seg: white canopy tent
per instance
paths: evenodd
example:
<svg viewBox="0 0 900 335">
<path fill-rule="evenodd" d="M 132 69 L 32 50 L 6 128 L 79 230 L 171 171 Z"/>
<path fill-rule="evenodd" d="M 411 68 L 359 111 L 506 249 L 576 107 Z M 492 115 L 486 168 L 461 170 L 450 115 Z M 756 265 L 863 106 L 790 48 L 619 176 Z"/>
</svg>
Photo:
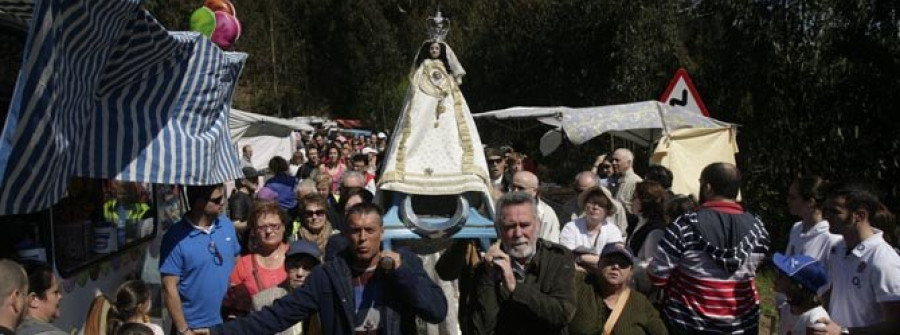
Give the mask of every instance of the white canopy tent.
<svg viewBox="0 0 900 335">
<path fill-rule="evenodd" d="M 229 125 L 232 140 L 237 146 L 240 153 L 244 146 L 249 145 L 253 148 L 254 153 L 251 159 L 253 165 L 257 170 L 266 168 L 270 159 L 275 156 L 280 156 L 289 160 L 295 149 L 296 145 L 295 130 L 310 131 L 315 129 L 308 123 L 295 120 L 283 119 L 252 113 L 235 109 L 231 109 Z"/>
</svg>

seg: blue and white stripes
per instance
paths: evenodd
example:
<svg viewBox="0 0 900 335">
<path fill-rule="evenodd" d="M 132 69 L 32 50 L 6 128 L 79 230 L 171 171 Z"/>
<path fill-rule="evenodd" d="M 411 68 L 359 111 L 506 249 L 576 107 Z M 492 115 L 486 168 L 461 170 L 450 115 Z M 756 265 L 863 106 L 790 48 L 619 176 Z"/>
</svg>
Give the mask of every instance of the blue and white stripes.
<svg viewBox="0 0 900 335">
<path fill-rule="evenodd" d="M 141 7 L 141 0 L 46 0 L 37 2 L 30 28 L 22 67 L 0 144 L 0 214 L 29 213 L 47 208 L 62 197 L 71 177 L 112 178 L 128 181 L 193 185 L 219 183 L 241 176 L 238 154 L 230 141 L 227 124 L 233 92 L 247 54 L 224 52 L 201 35 L 191 32 L 169 32 Z"/>
</svg>

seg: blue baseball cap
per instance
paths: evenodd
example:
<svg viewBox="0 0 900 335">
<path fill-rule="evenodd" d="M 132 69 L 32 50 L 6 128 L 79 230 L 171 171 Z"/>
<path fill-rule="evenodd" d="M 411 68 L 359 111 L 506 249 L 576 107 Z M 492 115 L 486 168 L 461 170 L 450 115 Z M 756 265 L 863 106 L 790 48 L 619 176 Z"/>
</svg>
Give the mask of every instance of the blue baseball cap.
<svg viewBox="0 0 900 335">
<path fill-rule="evenodd" d="M 290 257 L 296 255 L 307 255 L 312 257 L 318 260 L 321 255 L 320 251 L 318 248 L 318 246 L 310 241 L 304 240 L 296 240 L 290 244 L 289 248 L 286 254 L 286 257 Z"/>
<path fill-rule="evenodd" d="M 780 253 L 776 253 L 773 258 L 773 263 L 778 270 L 787 276 L 794 282 L 798 283 L 804 288 L 814 293 L 818 293 L 819 290 L 828 283 L 828 277 L 823 264 L 810 256 L 799 254 L 791 256 L 787 256 Z"/>
</svg>

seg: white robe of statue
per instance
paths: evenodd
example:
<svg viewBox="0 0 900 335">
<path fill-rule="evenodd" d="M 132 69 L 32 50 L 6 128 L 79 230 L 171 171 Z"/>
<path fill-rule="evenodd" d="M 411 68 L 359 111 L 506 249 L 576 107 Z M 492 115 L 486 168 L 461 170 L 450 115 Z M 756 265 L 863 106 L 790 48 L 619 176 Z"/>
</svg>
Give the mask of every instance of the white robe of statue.
<svg viewBox="0 0 900 335">
<path fill-rule="evenodd" d="M 449 46 L 443 44 L 453 74 L 449 73 L 440 59 L 425 58 L 410 74 L 411 83 L 386 157 L 384 171 L 379 183 L 379 189 L 421 195 L 438 195 L 459 194 L 470 191 L 489 193 L 489 181 L 487 165 L 483 153 L 482 144 L 468 106 L 460 90 L 461 76 L 465 73 Z"/>
</svg>

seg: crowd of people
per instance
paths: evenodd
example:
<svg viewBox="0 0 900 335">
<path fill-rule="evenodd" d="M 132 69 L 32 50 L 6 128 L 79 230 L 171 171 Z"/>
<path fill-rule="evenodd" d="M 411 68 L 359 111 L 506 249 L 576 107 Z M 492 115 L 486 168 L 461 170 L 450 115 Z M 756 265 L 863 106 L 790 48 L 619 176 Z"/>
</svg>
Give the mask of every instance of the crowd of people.
<svg viewBox="0 0 900 335">
<path fill-rule="evenodd" d="M 421 334 L 421 321 L 433 324 L 451 321 L 464 334 L 756 334 L 760 326 L 760 300 L 755 278 L 762 265 L 771 262 L 775 268 L 780 334 L 885 334 L 895 332 L 900 321 L 900 256 L 888 242 L 893 232 L 876 229 L 894 218 L 871 191 L 852 183 L 830 183 L 817 176 L 799 176 L 788 188 L 787 209 L 801 220 L 791 226 L 787 248 L 773 254 L 764 221 L 744 208 L 738 199 L 742 174 L 732 163 L 713 163 L 701 171 L 699 197 L 672 193 L 673 172 L 661 166 L 651 166 L 640 176 L 633 168 L 634 154 L 624 147 L 597 158 L 592 168 L 573 176 L 574 195 L 567 199 L 544 199 L 534 164 L 522 153 L 490 148 L 484 150 L 495 199 L 497 241 L 484 251 L 475 240 L 456 239 L 432 265 L 407 249 L 383 250 L 383 210 L 372 202 L 379 169 L 386 145 L 384 133 L 350 139 L 316 133 L 301 142 L 290 160 L 275 156 L 261 172 L 248 163 L 230 196 L 222 185 L 185 187 L 190 211 L 163 236 L 159 266 L 165 307 L 172 320 L 171 334 Z M 49 266 L 0 260 L 1 334 L 64 334 L 51 324 L 59 314 L 60 286 Z M 109 303 L 109 322 L 100 326 L 109 334 L 163 334 L 163 329 L 149 321 L 150 298 L 143 281 L 125 282 Z M 454 281 L 451 294 L 435 280 Z M 245 163 L 253 157 L 253 147 L 242 148 Z"/>
</svg>

